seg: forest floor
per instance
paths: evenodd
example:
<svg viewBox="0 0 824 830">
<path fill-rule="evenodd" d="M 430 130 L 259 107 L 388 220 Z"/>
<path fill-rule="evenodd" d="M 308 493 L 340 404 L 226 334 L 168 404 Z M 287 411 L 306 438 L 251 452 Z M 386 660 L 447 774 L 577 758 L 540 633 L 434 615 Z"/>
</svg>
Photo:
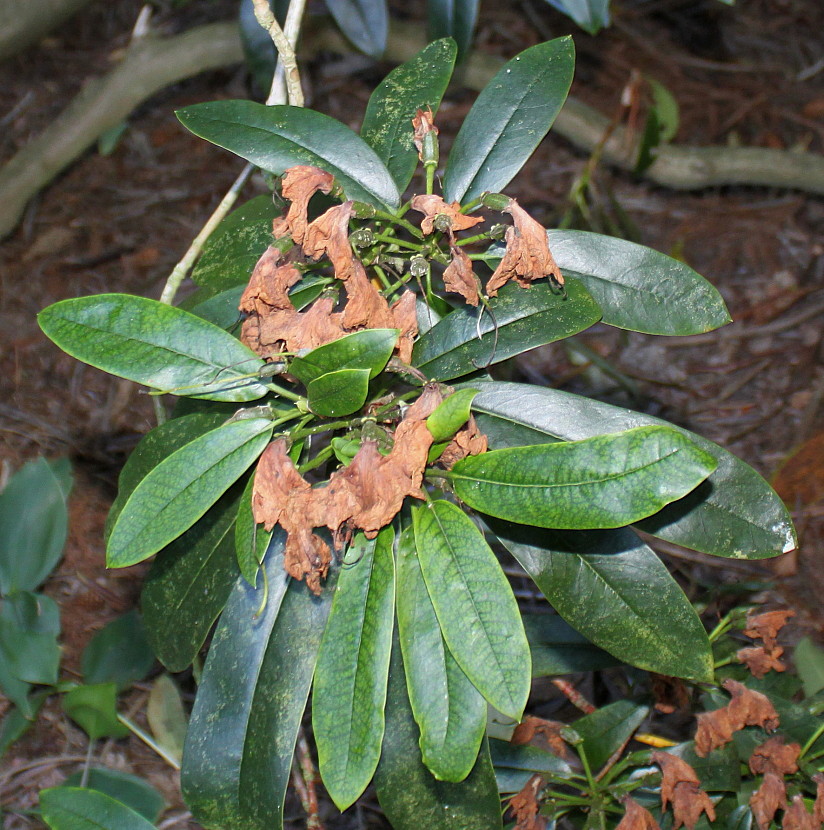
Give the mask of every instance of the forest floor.
<svg viewBox="0 0 824 830">
<path fill-rule="evenodd" d="M 682 339 L 654 338 L 597 326 L 576 338 L 613 367 L 608 375 L 559 345 L 542 348 L 502 370 L 510 376 L 578 391 L 660 415 L 718 442 L 772 479 L 792 510 L 801 539 L 800 552 L 758 565 L 706 557 L 668 548 L 661 553 L 694 598 L 730 583 L 767 585 L 754 599 L 794 607 L 796 631 L 824 635 L 824 301 L 824 198 L 775 189 L 726 187 L 692 193 L 669 191 L 603 167 L 596 169 L 592 208 L 622 223 L 625 235 L 685 260 L 720 289 L 736 322 L 716 332 Z M 71 458 L 75 482 L 70 501 L 70 535 L 65 558 L 44 589 L 61 605 L 65 677 L 78 677 L 80 652 L 96 630 L 137 603 L 143 567 L 104 571 L 103 526 L 124 458 L 154 422 L 150 399 L 133 384 L 110 377 L 66 357 L 40 333 L 34 317 L 41 308 L 63 298 L 114 291 L 158 297 L 165 278 L 240 169 L 240 161 L 187 133 L 174 118 L 174 109 L 213 98 L 250 97 L 247 74 L 238 68 L 205 74 L 167 89 L 132 113 L 126 133 L 110 155 L 89 152 L 33 200 L 18 230 L 0 248 L 0 481 L 36 454 Z M 750 0 L 730 9 L 715 0 L 626 0 L 611 29 L 591 38 L 539 0 L 484 5 L 475 48 L 508 57 L 541 40 L 573 31 L 579 59 L 573 93 L 608 116 L 618 109 L 622 90 L 636 70 L 664 84 L 678 100 L 681 117 L 678 144 L 762 146 L 824 152 L 824 38 L 819 0 Z M 126 43 L 142 3 L 115 0 L 92 5 L 37 46 L 0 66 L 0 163 L 43 130 L 89 77 L 104 73 Z M 87 741 L 52 699 L 45 705 L 35 728 L 0 761 L 0 800 L 7 830 L 42 826 L 24 812 L 35 804 L 38 790 L 59 783 L 82 764 Z M 390 67 L 362 57 L 326 54 L 304 67 L 309 105 L 357 128 L 372 89 Z M 507 191 L 550 227 L 564 214 L 570 188 L 587 163 L 587 156 L 551 134 Z M 180 798 L 177 774 L 142 743 L 134 739 L 99 743 L 96 763 L 137 773 L 158 787 L 170 803 L 160 827 L 196 828 Z M 170 31 L 233 15 L 234 2 L 182 3 L 158 2 L 155 24 Z M 324 803 L 328 828 L 387 827 L 370 794 L 342 817 Z M 454 136 L 475 95 L 454 84 L 437 118 L 444 141 Z M 138 684 L 124 702 L 140 723 L 149 686 Z M 422 2 L 396 3 L 402 16 L 423 19 Z M 299 802 L 287 803 L 295 828 L 303 826 Z M 263 181 L 253 181 L 245 196 L 264 192 Z"/>
</svg>

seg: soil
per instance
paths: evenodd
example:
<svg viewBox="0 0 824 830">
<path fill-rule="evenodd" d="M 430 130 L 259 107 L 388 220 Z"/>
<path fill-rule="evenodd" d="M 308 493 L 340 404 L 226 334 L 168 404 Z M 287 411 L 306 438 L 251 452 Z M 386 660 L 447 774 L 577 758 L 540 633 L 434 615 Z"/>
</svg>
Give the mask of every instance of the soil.
<svg viewBox="0 0 824 830">
<path fill-rule="evenodd" d="M 579 391 L 661 415 L 722 444 L 772 478 L 793 511 L 801 539 L 799 552 L 756 566 L 662 548 L 667 561 L 692 591 L 739 581 L 765 585 L 755 600 L 794 607 L 796 633 L 824 634 L 820 598 L 824 589 L 824 343 L 824 199 L 802 193 L 762 188 L 720 188 L 690 194 L 659 189 L 625 173 L 597 167 L 590 192 L 592 215 L 621 224 L 625 235 L 683 259 L 716 284 L 737 322 L 715 333 L 677 340 L 623 333 L 599 325 L 577 339 L 608 364 L 605 370 L 561 346 L 546 347 L 503 369 L 513 377 Z M 65 677 L 77 677 L 80 652 L 94 632 L 136 603 L 143 568 L 104 571 L 102 531 L 120 468 L 129 451 L 155 423 L 150 399 L 138 388 L 73 361 L 44 338 L 34 320 L 40 308 L 63 298 L 113 291 L 157 297 L 165 279 L 241 167 L 237 159 L 186 133 L 172 111 L 199 101 L 252 95 L 245 70 L 233 67 L 172 86 L 139 107 L 111 155 L 90 151 L 34 199 L 18 229 L 0 248 L 0 480 L 35 455 L 69 456 L 74 466 L 70 536 L 64 560 L 44 588 L 61 605 Z M 665 84 L 681 106 L 678 143 L 747 145 L 824 152 L 824 54 L 819 0 L 751 0 L 731 8 L 713 0 L 628 0 L 619 7 L 613 28 L 591 38 L 539 0 L 506 4 L 485 3 L 475 48 L 507 56 L 544 39 L 574 31 L 579 61 L 573 93 L 608 115 L 618 111 L 622 90 L 636 71 Z M 142 4 L 129 0 L 92 4 L 34 48 L 0 66 L 0 163 L 48 124 L 89 77 L 102 74 L 126 43 Z M 88 742 L 51 698 L 31 732 L 1 760 L 0 795 L 6 830 L 43 826 L 25 812 L 35 806 L 38 791 L 82 767 Z M 357 128 L 371 89 L 390 67 L 361 57 L 326 54 L 303 69 L 310 105 Z M 568 193 L 589 160 L 562 139 L 551 135 L 507 191 L 550 226 L 565 213 Z M 160 827 L 196 828 L 181 800 L 175 772 L 135 738 L 96 746 L 96 763 L 141 774 L 162 790 L 169 804 Z M 182 3 L 158 1 L 153 25 L 170 32 L 234 15 L 234 2 Z M 327 828 L 386 827 L 373 796 L 341 818 L 327 801 L 321 807 Z M 451 90 L 437 120 L 445 143 L 455 134 L 475 95 L 457 86 Z M 138 685 L 124 699 L 122 708 L 143 724 L 148 685 Z M 396 13 L 423 20 L 422 3 L 396 3 Z M 304 826 L 299 802 L 289 796 L 290 827 Z M 265 192 L 263 181 L 253 180 L 245 196 Z"/>
</svg>

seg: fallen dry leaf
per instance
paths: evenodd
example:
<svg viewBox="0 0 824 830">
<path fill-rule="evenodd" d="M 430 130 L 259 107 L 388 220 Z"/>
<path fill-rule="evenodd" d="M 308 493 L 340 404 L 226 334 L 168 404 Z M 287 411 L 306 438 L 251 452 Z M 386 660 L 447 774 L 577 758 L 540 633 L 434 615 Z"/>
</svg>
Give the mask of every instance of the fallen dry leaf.
<svg viewBox="0 0 824 830">
<path fill-rule="evenodd" d="M 677 830 L 683 824 L 690 830 L 694 828 L 703 811 L 711 822 L 715 820 L 715 809 L 707 793 L 700 789 L 700 782 L 693 768 L 687 763 L 673 754 L 655 750 L 652 754 L 652 760 L 662 769 L 661 797 L 663 810 L 667 808 L 668 803 L 672 803 L 674 824 L 672 830 Z"/>
<path fill-rule="evenodd" d="M 564 278 L 549 249 L 545 228 L 532 217 L 512 199 L 504 210 L 513 217 L 514 226 L 507 229 L 505 236 L 506 250 L 498 266 L 487 283 L 486 290 L 488 296 L 497 296 L 498 290 L 513 278 L 523 287 L 527 287 L 535 280 L 550 276 L 560 285 L 564 285 Z"/>
<path fill-rule="evenodd" d="M 650 812 L 629 796 L 621 800 L 625 807 L 626 812 L 614 830 L 660 830 L 659 826 Z"/>
<path fill-rule="evenodd" d="M 818 773 L 813 776 L 813 779 L 816 783 L 816 796 L 813 813 L 814 818 L 818 826 L 824 825 L 824 774 Z"/>
<path fill-rule="evenodd" d="M 415 195 L 411 201 L 411 209 L 424 214 L 425 218 L 421 221 L 421 229 L 425 236 L 437 230 L 444 232 L 450 231 L 453 233 L 471 228 L 483 222 L 483 217 L 471 216 L 461 213 L 459 202 L 446 203 L 441 196 L 433 194 Z M 444 216 L 443 226 L 435 222 L 438 216 Z"/>
<path fill-rule="evenodd" d="M 754 616 L 748 615 L 747 620 L 747 625 L 743 633 L 747 636 L 754 639 L 762 639 L 765 647 L 769 650 L 775 646 L 778 633 L 785 625 L 788 619 L 796 615 L 792 609 L 780 609 L 762 613 Z"/>
<path fill-rule="evenodd" d="M 768 651 L 761 646 L 740 649 L 736 654 L 737 661 L 745 664 L 752 675 L 758 678 L 765 676 L 771 670 L 782 672 L 786 670 L 786 666 L 778 658 L 783 654 L 784 650 L 781 646 L 775 646 Z"/>
<path fill-rule="evenodd" d="M 528 716 L 516 726 L 510 739 L 510 743 L 514 745 L 521 745 L 532 744 L 568 762 L 573 761 L 575 757 L 562 737 L 560 732 L 567 726 L 563 722 L 559 722 L 547 720 L 533 716 Z"/>
<path fill-rule="evenodd" d="M 785 744 L 783 736 L 773 736 L 754 750 L 749 760 L 750 770 L 755 774 L 764 774 L 771 772 L 780 775 L 792 774 L 798 771 L 797 761 L 801 748 L 798 743 Z"/>
<path fill-rule="evenodd" d="M 419 160 L 424 162 L 423 151 L 424 140 L 427 134 L 432 133 L 436 136 L 439 134 L 439 130 L 434 124 L 434 117 L 431 109 L 423 110 L 419 108 L 412 120 L 413 132 L 414 130 L 413 141 L 415 146 L 418 151 Z"/>
<path fill-rule="evenodd" d="M 334 183 L 334 177 L 329 173 L 319 168 L 308 165 L 298 165 L 286 170 L 282 180 L 282 196 L 291 203 L 285 219 L 287 227 L 292 238 L 296 244 L 301 245 L 304 239 L 307 227 L 307 216 L 308 204 L 312 196 L 319 191 L 329 195 Z"/>
<path fill-rule="evenodd" d="M 546 817 L 538 815 L 540 807 L 538 795 L 544 786 L 544 780 L 538 773 L 530 778 L 521 791 L 512 797 L 509 803 L 509 807 L 516 821 L 514 830 L 545 830 L 547 823 Z"/>
<path fill-rule="evenodd" d="M 442 453 L 438 461 L 445 469 L 449 470 L 460 460 L 468 456 L 482 454 L 488 450 L 488 438 L 480 431 L 473 415 L 469 417 L 467 424 L 458 431 Z"/>
<path fill-rule="evenodd" d="M 479 300 L 479 282 L 473 270 L 472 262 L 464 249 L 456 245 L 451 245 L 452 260 L 445 270 L 443 275 L 445 291 L 460 294 L 470 305 L 477 307 Z"/>
<path fill-rule="evenodd" d="M 802 795 L 796 794 L 793 798 L 791 803 L 784 813 L 782 825 L 782 830 L 820 830 L 820 824 L 815 819 L 814 814 L 809 813 L 806 809 Z"/>
<path fill-rule="evenodd" d="M 759 788 L 752 796 L 749 802 L 759 830 L 767 830 L 777 811 L 786 807 L 786 787 L 782 777 L 769 771 L 765 776 Z"/>
</svg>

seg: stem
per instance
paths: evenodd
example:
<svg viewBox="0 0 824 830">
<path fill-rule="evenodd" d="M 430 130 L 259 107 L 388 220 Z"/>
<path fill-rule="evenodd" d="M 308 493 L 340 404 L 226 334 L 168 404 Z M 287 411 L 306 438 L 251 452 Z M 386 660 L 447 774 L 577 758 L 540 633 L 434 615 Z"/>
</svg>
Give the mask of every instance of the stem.
<svg viewBox="0 0 824 830">
<path fill-rule="evenodd" d="M 490 239 L 489 232 L 484 232 L 471 237 L 464 238 L 456 241 L 456 246 L 462 246 L 469 245 L 478 242 Z"/>
<path fill-rule="evenodd" d="M 425 167 L 426 183 L 426 195 L 432 195 L 434 188 L 434 178 L 436 165 L 429 164 Z"/>
<path fill-rule="evenodd" d="M 141 740 L 167 762 L 171 766 L 176 770 L 180 770 L 180 764 L 178 760 L 173 757 L 150 736 L 125 716 L 118 714 L 117 719 Z"/>
<path fill-rule="evenodd" d="M 270 381 L 265 384 L 278 395 L 297 403 L 304 400 L 304 397 L 287 389 L 285 389 Z"/>
<path fill-rule="evenodd" d="M 392 224 L 398 225 L 405 229 L 417 238 L 422 240 L 424 237 L 422 231 L 418 228 L 417 228 L 406 220 L 402 219 L 400 215 L 395 215 L 378 210 L 376 210 L 375 217 L 386 220 Z"/>
<path fill-rule="evenodd" d="M 374 237 L 375 240 L 408 248 L 417 252 L 423 249 L 423 245 L 411 242 L 386 234 L 375 234 Z"/>
<path fill-rule="evenodd" d="M 80 787 L 83 788 L 87 787 L 90 768 L 95 742 L 95 739 L 90 739 L 80 782 Z"/>
<path fill-rule="evenodd" d="M 824 731 L 824 723 L 822 723 L 805 744 L 799 755 L 799 760 L 804 757 L 806 753 L 810 750 Z"/>
<path fill-rule="evenodd" d="M 287 39 L 293 50 L 296 46 L 306 5 L 306 0 L 291 0 L 283 29 Z M 289 99 L 286 81 L 286 70 L 283 60 L 278 60 L 267 104 L 281 104 Z"/>
<path fill-rule="evenodd" d="M 327 461 L 334 453 L 333 447 L 329 446 L 318 452 L 314 459 L 313 459 L 298 467 L 298 472 L 303 474 L 317 468 Z"/>
<path fill-rule="evenodd" d="M 274 43 L 283 67 L 289 102 L 292 106 L 304 107 L 304 100 L 300 80 L 300 76 L 294 49 L 292 45 L 272 12 L 268 0 L 253 0 L 255 16 L 259 24 L 268 32 Z M 268 106 L 279 102 L 279 90 L 273 89 L 267 101 Z M 277 77 L 277 71 L 273 80 L 273 88 Z"/>
</svg>

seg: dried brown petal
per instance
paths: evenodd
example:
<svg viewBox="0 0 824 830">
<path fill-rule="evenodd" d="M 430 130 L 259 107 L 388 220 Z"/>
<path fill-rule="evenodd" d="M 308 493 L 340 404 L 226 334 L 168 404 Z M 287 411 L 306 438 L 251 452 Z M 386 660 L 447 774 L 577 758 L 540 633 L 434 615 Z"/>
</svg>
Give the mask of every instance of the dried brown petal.
<svg viewBox="0 0 824 830">
<path fill-rule="evenodd" d="M 334 182 L 333 176 L 329 173 L 316 167 L 307 165 L 300 165 L 287 169 L 282 180 L 282 196 L 291 202 L 286 218 L 286 223 L 293 240 L 299 245 L 303 243 L 307 227 L 307 214 L 308 204 L 312 196 L 317 192 L 330 193 Z"/>
<path fill-rule="evenodd" d="M 798 743 L 785 744 L 783 736 L 773 736 L 754 750 L 749 760 L 750 770 L 755 774 L 763 774 L 770 772 L 780 775 L 792 774 L 798 771 L 797 761 L 801 748 Z"/>
<path fill-rule="evenodd" d="M 729 717 L 729 711 L 727 707 L 723 707 L 715 711 L 699 714 L 697 718 L 698 726 L 695 737 L 695 746 L 696 754 L 700 757 L 706 757 L 711 751 L 728 743 L 732 738 L 734 730 Z"/>
<path fill-rule="evenodd" d="M 390 311 L 392 320 L 391 327 L 399 329 L 400 333 L 397 348 L 398 358 L 405 364 L 411 363 L 414 341 L 418 333 L 417 310 L 416 296 L 410 291 L 405 291 L 391 307 Z"/>
<path fill-rule="evenodd" d="M 626 811 L 623 817 L 614 830 L 660 830 L 659 826 L 650 812 L 629 796 L 623 798 L 623 801 Z"/>
<path fill-rule="evenodd" d="M 752 675 L 758 678 L 765 676 L 769 671 L 784 672 L 787 666 L 778 659 L 783 653 L 784 649 L 780 646 L 775 645 L 768 651 L 761 646 L 740 649 L 736 654 L 737 660 L 745 664 Z"/>
<path fill-rule="evenodd" d="M 513 278 L 523 287 L 528 287 L 532 281 L 550 276 L 559 284 L 564 285 L 564 278 L 549 249 L 545 228 L 533 218 L 512 199 L 505 211 L 513 216 L 514 226 L 507 229 L 505 237 L 506 243 L 506 250 L 502 259 L 486 286 L 486 291 L 489 296 L 496 296 L 499 289 Z"/>
<path fill-rule="evenodd" d="M 336 278 L 345 281 L 352 275 L 355 258 L 349 239 L 349 223 L 354 211 L 353 201 L 347 201 L 328 210 L 308 225 L 302 245 L 305 254 L 314 259 L 319 259 L 326 255 L 332 263 Z"/>
<path fill-rule="evenodd" d="M 793 798 L 792 802 L 789 807 L 785 810 L 782 825 L 783 830 L 820 830 L 820 824 L 815 821 L 814 814 L 809 813 L 806 809 L 802 795 L 796 794 Z"/>
<path fill-rule="evenodd" d="M 514 745 L 522 745 L 531 744 L 548 752 L 568 762 L 573 761 L 575 757 L 561 735 L 561 731 L 567 726 L 562 722 L 552 721 L 532 716 L 528 716 L 516 726 L 510 739 L 510 743 Z"/>
<path fill-rule="evenodd" d="M 770 649 L 775 645 L 778 632 L 783 628 L 789 618 L 795 616 L 795 612 L 790 609 L 778 609 L 747 617 L 747 627 L 743 630 L 745 635 L 754 639 L 762 639 L 766 648 Z"/>
<path fill-rule="evenodd" d="M 420 160 L 423 161 L 423 144 L 425 136 L 429 133 L 439 134 L 439 130 L 434 124 L 434 117 L 431 110 L 426 110 L 418 109 L 412 120 L 414 135 L 413 139 L 415 147 L 417 148 Z"/>
<path fill-rule="evenodd" d="M 767 830 L 777 811 L 786 807 L 786 788 L 783 778 L 773 773 L 766 773 L 760 787 L 752 796 L 749 802 L 759 830 Z"/>
<path fill-rule="evenodd" d="M 466 425 L 457 432 L 438 459 L 440 464 L 446 469 L 450 469 L 460 460 L 468 456 L 481 454 L 487 451 L 488 447 L 487 437 L 478 429 L 474 416 L 470 416 Z"/>
<path fill-rule="evenodd" d="M 729 706 L 730 720 L 735 731 L 742 729 L 746 726 L 760 726 L 769 732 L 775 730 L 779 724 L 779 717 L 772 704 L 766 696 L 750 689 L 735 680 L 727 679 L 722 685 L 733 696 Z"/>
<path fill-rule="evenodd" d="M 512 797 L 509 804 L 509 808 L 516 820 L 513 830 L 545 830 L 547 823 L 546 817 L 538 815 L 540 807 L 538 796 L 544 785 L 544 780 L 538 773 L 530 778 L 521 791 Z"/>
<path fill-rule="evenodd" d="M 445 270 L 443 276 L 446 291 L 459 294 L 471 305 L 476 307 L 479 302 L 479 282 L 473 270 L 472 262 L 462 247 L 455 245 L 451 245 L 452 260 Z"/>
<path fill-rule="evenodd" d="M 670 753 L 656 751 L 652 753 L 652 761 L 659 765 L 662 771 L 661 796 L 663 810 L 671 801 L 673 810 L 673 830 L 677 830 L 683 824 L 690 830 L 694 828 L 702 812 L 705 812 L 710 822 L 715 820 L 714 806 L 706 793 L 700 789 L 698 777 L 690 765 Z"/>
<path fill-rule="evenodd" d="M 426 215 L 421 224 L 421 231 L 427 236 L 436 230 L 434 222 L 437 216 L 442 215 L 448 218 L 448 227 L 453 233 L 470 228 L 483 222 L 483 217 L 469 215 L 461 213 L 459 202 L 446 203 L 441 196 L 430 194 L 415 195 L 411 201 L 412 209 Z M 437 228 L 442 231 L 448 228 Z"/>
<path fill-rule="evenodd" d="M 816 783 L 816 797 L 814 805 L 813 816 L 818 827 L 824 824 L 824 774 L 818 773 L 813 776 L 813 779 Z"/>
</svg>

